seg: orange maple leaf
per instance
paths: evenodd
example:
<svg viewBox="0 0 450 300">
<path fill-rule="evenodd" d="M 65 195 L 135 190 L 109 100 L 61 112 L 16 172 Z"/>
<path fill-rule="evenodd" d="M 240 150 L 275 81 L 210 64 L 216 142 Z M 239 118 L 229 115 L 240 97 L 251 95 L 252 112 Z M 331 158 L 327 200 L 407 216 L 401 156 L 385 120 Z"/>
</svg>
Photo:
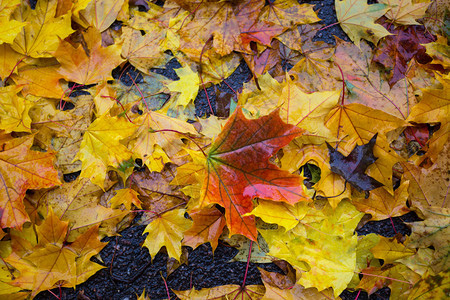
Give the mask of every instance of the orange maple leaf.
<svg viewBox="0 0 450 300">
<path fill-rule="evenodd" d="M 9 137 L 9 135 L 0 136 L 0 208 L 1 212 L 0 223 L 1 228 L 9 227 L 22 228 L 23 223 L 30 220 L 22 201 L 25 195 L 27 189 L 49 188 L 61 184 L 58 178 L 58 174 L 53 165 L 55 154 L 51 152 L 42 153 L 37 151 L 29 150 L 33 142 L 33 136 L 28 136 L 14 139 Z"/>
<path fill-rule="evenodd" d="M 292 204 L 302 200 L 309 201 L 301 186 L 302 178 L 280 169 L 269 161 L 270 157 L 277 153 L 279 149 L 301 134 L 303 130 L 282 121 L 277 110 L 266 116 L 253 120 L 245 119 L 241 109 L 237 109 L 226 124 L 210 149 L 207 159 L 207 175 L 204 180 L 201 193 L 201 206 L 205 206 L 211 203 L 217 203 L 225 208 L 225 215 L 230 234 L 241 234 L 256 242 L 257 236 L 254 216 L 242 216 L 252 211 L 253 207 L 252 199 L 256 197 L 278 201 L 282 201 Z"/>
</svg>

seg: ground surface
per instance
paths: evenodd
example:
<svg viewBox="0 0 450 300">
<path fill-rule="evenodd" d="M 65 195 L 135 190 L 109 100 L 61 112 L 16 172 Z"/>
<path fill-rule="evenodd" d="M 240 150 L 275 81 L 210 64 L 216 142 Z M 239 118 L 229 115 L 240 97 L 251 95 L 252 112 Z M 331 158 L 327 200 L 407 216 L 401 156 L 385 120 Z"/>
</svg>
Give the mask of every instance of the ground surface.
<svg viewBox="0 0 450 300">
<path fill-rule="evenodd" d="M 146 237 L 142 235 L 145 227 L 136 225 L 122 231 L 120 237 L 108 237 L 102 241 L 110 243 L 99 253 L 103 262 L 98 262 L 106 267 L 94 275 L 89 280 L 73 289 L 56 289 L 52 292 L 64 299 L 131 299 L 136 299 L 136 295 L 140 295 L 144 288 L 151 300 L 168 298 L 162 275 L 166 279 L 168 287 L 175 290 L 186 290 L 194 287 L 198 289 L 231 284 L 242 284 L 245 272 L 246 263 L 240 262 L 229 262 L 236 254 L 238 250 L 220 243 L 213 256 L 212 250 L 208 243 L 193 250 L 189 248 L 188 263 L 182 265 L 167 277 L 167 254 L 159 253 L 152 261 L 147 249 L 140 247 Z M 299 2 L 314 4 L 322 21 L 326 26 L 337 22 L 334 7 L 334 0 L 308 0 Z M 357 232 L 360 236 L 373 232 L 388 237 L 396 235 L 390 219 L 377 222 L 369 222 Z M 244 82 L 251 79 L 251 74 L 244 61 L 226 81 L 235 90 L 239 90 Z M 282 272 L 275 264 L 256 264 L 250 263 L 246 284 L 262 284 L 257 266 L 270 271 Z M 334 45 L 334 36 L 347 40 L 349 39 L 337 24 L 315 34 L 317 39 Z M 410 234 L 409 228 L 404 222 L 411 222 L 418 219 L 414 214 L 410 214 L 392 220 L 397 231 L 403 234 Z M 211 114 L 204 91 L 200 91 L 195 103 L 197 116 L 202 116 Z M 173 59 L 164 69 L 152 70 L 175 80 L 177 76 L 173 69 L 181 66 Z M 389 299 L 390 290 L 385 288 L 368 297 L 367 293 L 363 292 L 358 295 L 358 299 Z M 344 300 L 357 298 L 357 292 L 344 291 L 341 296 Z M 57 299 L 50 292 L 42 292 L 34 299 Z M 215 106 L 215 95 L 214 88 L 210 86 L 207 90 L 214 108 Z M 227 85 L 223 84 L 217 87 L 226 92 L 231 92 Z M 177 299 L 176 295 L 171 292 L 171 299 Z M 68 182 L 75 178 L 67 178 Z M 79 91 L 72 96 L 83 92 Z M 71 176 L 76 178 L 77 174 Z M 371 3 L 376 1 L 367 1 Z"/>
</svg>

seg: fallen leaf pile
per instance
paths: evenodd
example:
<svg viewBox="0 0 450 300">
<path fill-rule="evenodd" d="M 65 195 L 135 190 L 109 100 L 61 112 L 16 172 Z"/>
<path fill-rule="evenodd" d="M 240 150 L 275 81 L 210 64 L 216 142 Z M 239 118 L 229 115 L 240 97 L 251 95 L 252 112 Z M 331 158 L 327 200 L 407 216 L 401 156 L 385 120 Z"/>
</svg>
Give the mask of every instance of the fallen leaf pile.
<svg viewBox="0 0 450 300">
<path fill-rule="evenodd" d="M 337 299 L 345 289 L 373 292 L 389 286 L 392 299 L 442 299 L 449 296 L 449 191 L 450 17 L 446 0 L 380 0 L 373 5 L 359 0 L 335 0 L 337 22 L 352 41 L 337 40 L 334 46 L 313 39 L 322 27 L 312 5 L 291 0 L 199 1 L 176 0 L 156 1 L 132 0 L 0 0 L 0 195 L 1 254 L 0 297 L 26 298 L 56 287 L 75 287 L 103 267 L 91 260 L 106 244 L 99 241 L 126 228 L 138 211 L 148 234 L 143 244 L 153 257 L 162 249 L 179 261 L 183 246 L 196 247 L 208 241 L 214 250 L 220 240 L 253 241 L 263 262 L 284 260 L 287 267 L 282 284 L 266 271 L 261 271 L 265 286 L 233 286 L 175 292 L 182 299 L 233 298 L 241 293 L 250 299 Z M 374 234 L 359 236 L 355 231 L 369 221 L 397 217 L 413 211 L 422 221 L 411 223 L 411 235 L 388 238 Z M 218 90 L 244 60 L 253 76 L 240 90 Z M 181 66 L 174 71 L 180 80 L 171 80 L 152 71 L 175 59 Z M 202 117 L 195 114 L 194 100 L 209 87 L 213 87 L 213 99 L 207 94 L 207 107 Z"/>
</svg>

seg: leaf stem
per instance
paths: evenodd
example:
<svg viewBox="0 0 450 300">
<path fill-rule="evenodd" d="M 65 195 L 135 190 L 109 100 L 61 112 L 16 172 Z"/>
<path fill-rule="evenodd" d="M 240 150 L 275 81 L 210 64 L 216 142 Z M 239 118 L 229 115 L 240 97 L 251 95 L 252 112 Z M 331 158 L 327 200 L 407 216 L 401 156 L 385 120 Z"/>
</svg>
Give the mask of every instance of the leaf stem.
<svg viewBox="0 0 450 300">
<path fill-rule="evenodd" d="M 71 97 L 70 96 L 75 88 L 81 87 L 85 85 L 81 84 L 81 85 L 74 84 L 72 87 L 64 91 L 63 94 L 60 99 L 60 110 L 63 111 L 65 106 L 65 103 L 67 102 L 62 103 L 64 97 L 67 92 L 69 91 L 69 95 L 68 93 L 67 97 Z"/>
<path fill-rule="evenodd" d="M 361 292 L 361 291 L 359 288 L 357 295 L 355 299 L 356 300 L 358 299 Z"/>
<path fill-rule="evenodd" d="M 335 25 L 339 25 L 340 23 L 341 22 L 337 22 L 333 23 L 319 29 L 318 31 L 321 31 L 326 29 Z"/>
<path fill-rule="evenodd" d="M 128 121 L 134 124 L 134 123 L 129 117 L 127 114 L 127 113 L 124 107 L 121 102 L 117 99 L 111 96 L 107 96 L 103 95 L 100 97 L 105 98 L 107 98 L 115 100 L 122 108 Z"/>
<path fill-rule="evenodd" d="M 188 17 L 196 13 L 196 12 L 200 6 L 203 2 L 205 0 L 202 0 L 192 12 L 188 12 L 190 13 L 184 18 L 182 23 L 180 27 L 180 30 L 184 25 L 184 23 Z"/>
<path fill-rule="evenodd" d="M 3 82 L 5 85 L 6 83 L 12 75 L 17 66 L 28 56 L 25 56 L 23 57 L 15 64 L 13 68 L 9 74 L 5 79 Z"/>
<path fill-rule="evenodd" d="M 390 221 L 392 226 L 395 233 L 395 234 L 399 234 L 398 233 L 395 227 L 393 220 L 391 216 L 389 216 Z"/>
<path fill-rule="evenodd" d="M 160 274 L 163 280 L 166 290 L 168 298 L 168 300 L 169 300 L 171 299 L 169 289 L 166 281 L 162 274 L 162 271 L 160 271 Z"/>
<path fill-rule="evenodd" d="M 345 95 L 345 88 L 346 86 L 344 74 L 340 66 L 336 61 L 335 63 L 338 67 L 340 71 L 342 78 L 343 83 L 342 92 L 342 96 L 341 103 L 342 107 L 344 105 Z"/>
<path fill-rule="evenodd" d="M 248 270 L 251 256 L 252 250 L 253 241 L 251 239 L 250 241 L 249 251 L 248 255 L 246 267 L 245 273 L 242 285 L 241 286 L 241 287 L 245 287 L 246 279 L 248 274 Z"/>
</svg>

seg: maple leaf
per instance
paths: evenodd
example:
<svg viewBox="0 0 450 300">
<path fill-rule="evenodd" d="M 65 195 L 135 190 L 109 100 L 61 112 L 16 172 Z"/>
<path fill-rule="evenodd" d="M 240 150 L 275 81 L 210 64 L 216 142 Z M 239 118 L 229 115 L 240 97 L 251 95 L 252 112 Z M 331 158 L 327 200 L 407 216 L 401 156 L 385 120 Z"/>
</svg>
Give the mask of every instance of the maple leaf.
<svg viewBox="0 0 450 300">
<path fill-rule="evenodd" d="M 351 103 L 358 103 L 376 109 L 381 110 L 386 113 L 405 119 L 409 112 L 409 107 L 417 102 L 415 95 L 415 90 L 422 87 L 429 87 L 432 83 L 426 79 L 422 82 L 405 80 L 401 80 L 392 86 L 386 81 L 386 76 L 383 70 L 375 69 L 372 63 L 373 54 L 369 45 L 364 43 L 358 48 L 354 44 L 345 42 L 339 40 L 335 49 L 333 60 L 343 71 L 345 83 L 347 91 L 345 101 Z M 337 82 L 342 84 L 341 79 Z"/>
<path fill-rule="evenodd" d="M 244 217 L 244 214 L 251 212 L 253 207 L 252 198 L 257 197 L 278 201 L 282 201 L 293 204 L 299 201 L 309 201 L 301 187 L 301 177 L 289 173 L 280 169 L 268 161 L 279 149 L 303 132 L 298 128 L 284 123 L 280 119 L 278 109 L 269 115 L 255 120 L 247 120 L 239 107 L 230 118 L 212 145 L 207 158 L 207 174 L 202 185 L 201 206 L 206 206 L 212 203 L 217 203 L 225 208 L 225 215 L 230 234 L 241 234 L 256 242 L 256 230 L 254 217 L 250 216 Z"/>
<path fill-rule="evenodd" d="M 0 87 L 0 129 L 5 130 L 6 133 L 9 133 L 13 131 L 20 132 L 31 132 L 31 119 L 28 113 L 33 104 L 32 102 L 25 99 L 17 95 L 23 88 L 16 86 L 9 86 L 7 87 Z"/>
<path fill-rule="evenodd" d="M 193 14 L 193 20 L 185 25 L 181 30 L 181 36 L 187 41 L 183 48 L 191 48 L 194 44 L 199 49 L 213 36 L 213 46 L 219 55 L 226 55 L 230 53 L 234 50 L 244 52 L 251 53 L 250 42 L 254 41 L 264 45 L 270 46 L 270 42 L 273 37 L 282 33 L 284 28 L 273 23 L 262 20 L 258 20 L 258 16 L 265 2 L 261 0 L 247 0 L 236 4 L 227 1 L 219 2 L 187 1 L 179 0 L 175 1 Z"/>
<path fill-rule="evenodd" d="M 330 289 L 322 291 L 319 291 L 315 288 L 306 288 L 298 284 L 296 284 L 286 289 L 281 289 L 275 286 L 269 284 L 265 281 L 263 281 L 266 291 L 263 298 L 260 300 L 270 300 L 274 299 L 285 300 L 303 300 L 318 299 L 316 300 L 336 299 Z M 267 272 L 262 269 L 258 269 L 262 272 Z"/>
<path fill-rule="evenodd" d="M 92 121 L 93 113 L 92 96 L 78 96 L 75 102 L 73 109 L 62 113 L 60 109 L 55 105 L 55 101 L 51 101 L 50 110 L 47 105 L 44 106 L 46 113 L 36 116 L 39 111 L 34 111 L 32 115 L 33 121 L 37 123 L 36 128 L 40 127 L 39 123 L 46 125 L 47 128 L 51 130 L 52 135 L 56 132 L 61 132 L 63 127 L 65 131 L 59 136 L 51 136 L 52 141 L 51 145 L 53 150 L 57 151 L 56 156 L 59 169 L 65 174 L 75 172 L 80 170 L 82 166 L 81 161 L 74 161 L 74 159 L 80 149 L 80 146 L 83 140 L 84 130 L 87 130 Z M 73 126 L 80 130 L 72 130 Z M 39 138 L 43 136 L 38 133 Z M 52 122 L 54 119 L 58 123 Z M 59 115 L 63 118 L 58 119 Z"/>
<path fill-rule="evenodd" d="M 412 285 L 420 280 L 420 276 L 404 265 L 400 264 L 387 264 L 380 267 L 369 267 L 362 270 L 363 277 L 357 287 L 366 290 L 369 294 L 373 294 L 376 291 L 386 286 L 389 286 L 391 290 L 391 298 L 400 299 L 400 295 L 411 288 Z"/>
<path fill-rule="evenodd" d="M 322 211 L 311 209 L 308 217 L 303 219 L 302 223 L 292 230 L 287 232 L 282 229 L 274 230 L 259 230 L 270 247 L 269 255 L 285 260 L 294 266 L 304 271 L 298 283 L 307 288 L 314 287 L 320 291 L 332 287 L 335 297 L 339 295 L 346 287 L 354 275 L 356 264 L 356 255 L 357 237 L 352 232 L 364 214 L 359 212 L 347 201 L 341 201 L 336 209 L 326 206 Z"/>
<path fill-rule="evenodd" d="M 425 44 L 434 41 L 433 36 L 430 36 L 422 26 L 400 26 L 396 28 L 390 28 L 392 34 L 384 39 L 377 50 L 373 60 L 383 65 L 389 71 L 388 79 L 391 87 L 397 82 L 404 77 L 407 71 L 409 61 L 414 58 L 421 63 L 426 63 L 432 59 L 425 54 L 426 48 L 420 44 Z M 382 24 L 387 28 L 389 28 L 389 24 L 387 22 Z"/>
<path fill-rule="evenodd" d="M 161 171 L 165 163 L 170 162 L 182 148 L 184 144 L 181 139 L 186 136 L 182 134 L 198 134 L 192 125 L 182 121 L 157 112 L 150 111 L 135 119 L 134 123 L 139 125 L 135 133 L 131 138 L 128 144 L 129 149 L 133 152 L 135 156 L 142 159 L 144 164 L 148 166 L 153 171 Z"/>
<path fill-rule="evenodd" d="M 418 299 L 422 298 L 435 299 L 445 299 L 448 295 L 448 289 L 450 286 L 450 275 L 448 269 L 434 275 L 428 273 L 424 275 L 422 279 L 413 286 L 408 292 L 408 299 Z"/>
<path fill-rule="evenodd" d="M 29 218 L 22 201 L 25 195 L 27 189 L 49 188 L 61 184 L 58 178 L 58 174 L 53 165 L 55 154 L 52 152 L 43 153 L 30 150 L 33 142 L 33 135 L 20 138 L 13 139 L 9 137 L 1 139 L 2 149 L 0 153 L 0 199 L 1 215 L 0 224 L 2 228 L 11 227 L 22 228 L 23 223 L 29 220 Z"/>
<path fill-rule="evenodd" d="M 47 217 L 43 223 L 36 227 L 36 233 L 31 233 L 31 237 L 17 231 L 13 231 L 11 235 L 11 245 L 13 252 L 4 260 L 20 272 L 20 275 L 8 284 L 32 291 L 30 295 L 34 296 L 41 291 L 50 289 L 60 282 L 61 286 L 72 287 L 84 281 L 103 267 L 91 261 L 90 258 L 98 253 L 107 243 L 101 243 L 98 237 L 98 226 L 91 227 L 87 232 L 80 236 L 73 243 L 69 244 L 65 240 L 68 230 L 68 222 L 61 221 L 50 209 Z"/>
<path fill-rule="evenodd" d="M 127 1 L 123 0 L 114 0 L 110 1 L 100 0 L 94 0 L 90 1 L 78 1 L 76 10 L 79 13 L 75 14 L 78 18 L 75 18 L 75 21 L 86 28 L 90 25 L 94 26 L 99 32 L 103 32 L 117 19 L 120 12 L 128 9 L 128 5 Z"/>
<path fill-rule="evenodd" d="M 309 4 L 300 4 L 294 0 L 278 0 L 273 2 L 269 1 L 268 5 L 264 6 L 260 14 L 260 18 L 279 25 L 285 27 L 292 27 L 298 24 L 314 23 L 320 21 L 313 9 L 313 5 Z"/>
<path fill-rule="evenodd" d="M 100 225 L 99 234 L 102 237 L 108 235 L 114 235 L 117 231 L 116 226 L 128 212 L 108 207 L 101 201 L 104 191 L 97 185 L 84 178 L 79 178 L 70 182 L 65 182 L 57 188 L 49 190 L 42 190 L 27 194 L 25 198 L 27 205 L 27 210 L 31 218 L 33 213 L 38 215 L 45 215 L 50 208 L 54 209 L 54 213 L 62 221 L 70 222 L 70 230 L 67 235 L 66 240 L 71 243 L 87 231 L 92 225 Z"/>
<path fill-rule="evenodd" d="M 412 227 L 411 242 L 409 247 L 415 247 L 424 248 L 433 246 L 435 251 L 432 257 L 433 263 L 434 264 L 433 269 L 439 272 L 444 270 L 448 270 L 449 264 L 450 263 L 448 259 L 450 251 L 449 241 L 450 233 L 449 235 L 450 227 L 448 227 L 450 215 L 450 209 L 440 207 L 432 206 L 422 210 L 425 220 L 422 222 L 413 223 Z"/>
<path fill-rule="evenodd" d="M 378 244 L 373 247 L 371 251 L 374 255 L 374 257 L 378 258 L 383 259 L 385 264 L 389 264 L 399 259 L 407 257 L 416 254 L 414 250 L 407 247 L 409 240 L 408 238 L 404 243 L 400 243 L 400 242 L 394 238 L 380 237 Z"/>
<path fill-rule="evenodd" d="M 86 85 L 97 83 L 99 81 L 113 79 L 110 72 L 124 60 L 120 57 L 121 45 L 112 45 L 105 48 L 101 46 L 101 39 L 100 34 L 96 29 L 91 27 L 85 33 L 84 38 L 89 54 L 79 45 L 75 48 L 68 42 L 62 40 L 54 55 L 61 65 L 58 72 L 67 79 L 71 81 Z"/>
<path fill-rule="evenodd" d="M 342 87 L 335 84 L 337 80 L 329 80 L 337 77 L 333 69 L 333 65 L 331 60 L 334 48 L 322 41 L 315 41 L 315 35 L 322 25 L 320 24 L 307 24 L 298 26 L 297 29 L 285 32 L 284 34 L 277 37 L 282 43 L 293 49 L 297 49 L 301 52 L 300 59 L 293 67 L 289 73 L 299 77 L 295 79 L 305 92 L 311 92 L 340 89 Z"/>
<path fill-rule="evenodd" d="M 373 147 L 375 143 L 377 134 L 368 143 L 361 146 L 356 146 L 348 156 L 345 156 L 327 143 L 330 157 L 330 167 L 333 172 L 343 177 L 354 187 L 359 191 L 369 191 L 382 186 L 382 184 L 364 173 L 365 169 L 371 164 L 375 162 L 377 158 L 373 154 Z"/>
<path fill-rule="evenodd" d="M 74 32 L 71 28 L 71 14 L 69 13 L 56 17 L 56 12 L 58 1 L 54 0 L 43 0 L 38 2 L 35 9 L 32 9 L 27 2 L 22 1 L 20 8 L 15 11 L 13 15 L 14 19 L 23 22 L 27 22 L 15 39 L 11 47 L 16 51 L 25 55 L 33 57 L 51 57 L 58 47 L 61 39 L 65 38 L 69 35 Z"/>
<path fill-rule="evenodd" d="M 426 53 L 433 58 L 432 64 L 441 64 L 444 68 L 448 69 L 450 66 L 450 46 L 447 45 L 447 39 L 442 36 L 437 35 L 437 41 L 429 43 L 428 43 L 424 45 L 426 49 Z"/>
<path fill-rule="evenodd" d="M 139 195 L 139 199 L 143 208 L 149 212 L 143 212 L 143 216 L 141 219 L 146 224 L 156 218 L 155 213 L 162 213 L 184 204 L 187 202 L 187 198 L 181 191 L 181 187 L 179 186 L 169 184 L 174 178 L 174 174 L 176 170 L 175 164 L 167 164 L 161 172 L 150 172 L 147 167 L 144 172 L 134 172 L 132 176 L 129 177 L 128 184 L 131 188 L 137 191 Z"/>
<path fill-rule="evenodd" d="M 429 141 L 429 149 L 420 162 L 424 160 L 428 157 L 430 158 L 432 162 L 436 162 L 439 154 L 447 143 L 450 131 L 450 98 L 448 97 L 450 89 L 450 84 L 442 79 L 439 79 L 442 81 L 443 89 L 436 89 L 430 88 L 422 89 L 422 98 L 418 104 L 412 107 L 410 115 L 408 119 L 410 122 L 421 123 L 437 122 L 441 123 L 441 127 L 438 131 L 434 133 L 432 137 Z"/>
<path fill-rule="evenodd" d="M 393 21 L 397 24 L 406 25 L 421 25 L 415 20 L 422 18 L 431 2 L 426 2 L 428 1 L 413 4 L 410 0 L 381 0 L 380 3 L 387 5 L 390 9 L 386 12 L 385 16 L 389 19 Z"/>
<path fill-rule="evenodd" d="M 102 187 L 104 182 L 107 170 L 109 166 L 119 168 L 120 165 L 131 158 L 132 153 L 123 145 L 119 141 L 129 136 L 135 132 L 137 125 L 129 122 L 124 118 L 102 116 L 93 122 L 85 133 L 79 151 L 73 160 L 81 160 L 83 165 L 80 177 L 90 178 L 92 182 Z"/>
<path fill-rule="evenodd" d="M 323 122 L 330 111 L 335 107 L 338 102 L 340 93 L 339 91 L 327 91 L 308 93 L 303 92 L 296 82 L 286 76 L 286 80 L 280 83 L 274 79 L 268 74 L 262 76 L 258 79 L 261 90 L 246 86 L 244 90 L 245 97 L 241 97 L 240 103 L 244 105 L 244 109 L 254 116 L 268 113 L 273 110 L 273 107 L 280 107 L 280 116 L 283 121 L 301 128 L 307 130 L 300 139 L 306 143 L 322 143 L 324 139 L 334 140 L 330 130 L 325 126 Z"/>
<path fill-rule="evenodd" d="M 155 26 L 151 27 L 145 29 L 148 34 L 142 35 L 140 31 L 129 27 L 122 28 L 124 41 L 121 55 L 125 58 L 134 66 L 144 73 L 149 73 L 150 68 L 159 66 L 167 61 L 167 60 L 162 50 L 160 44 L 164 41 L 164 36 L 160 34 L 161 29 Z"/>
<path fill-rule="evenodd" d="M 261 285 L 250 285 L 242 287 L 242 286 L 233 284 L 235 285 L 229 285 L 219 286 L 211 288 L 205 288 L 198 290 L 194 288 L 190 290 L 184 291 L 173 291 L 180 299 L 185 300 L 189 300 L 193 299 L 197 300 L 206 299 L 215 299 L 219 300 L 236 299 L 248 300 L 259 299 L 264 295 L 265 288 Z"/>
<path fill-rule="evenodd" d="M 281 202 L 276 202 L 264 200 L 260 199 L 258 205 L 250 214 L 254 215 L 261 218 L 264 222 L 269 223 L 276 224 L 284 227 L 288 231 L 294 228 L 303 218 L 309 210 L 307 202 L 298 202 L 293 206 L 289 204 Z"/>
<path fill-rule="evenodd" d="M 381 38 L 391 34 L 382 26 L 373 22 L 385 14 L 389 9 L 383 4 L 376 4 L 368 5 L 365 1 L 351 0 L 335 0 L 336 13 L 339 23 L 344 31 L 359 48 L 361 38 L 372 42 L 376 45 Z"/>
<path fill-rule="evenodd" d="M 140 201 L 137 196 L 140 195 L 135 191 L 129 188 L 125 188 L 127 189 L 121 189 L 117 191 L 115 196 L 114 197 L 110 199 L 111 205 L 112 208 L 116 208 L 123 204 L 127 210 L 131 210 L 131 204 L 134 204 L 136 207 L 141 208 L 141 201 Z"/>
<path fill-rule="evenodd" d="M 0 23 L 1 27 L 0 32 L 0 43 L 12 43 L 17 35 L 26 24 L 25 22 L 19 22 L 13 19 L 10 21 L 10 17 L 13 12 L 20 4 L 20 0 L 2 0 L 0 3 Z"/>
<path fill-rule="evenodd" d="M 3 79 L 11 75 L 9 74 L 17 73 L 17 67 L 16 65 L 19 61 L 20 60 L 24 58 L 24 54 L 20 54 L 13 50 L 9 44 L 1 44 L 0 47 L 0 77 Z"/>
<path fill-rule="evenodd" d="M 185 211 L 184 209 L 176 209 L 160 215 L 145 228 L 144 233 L 148 233 L 143 245 L 144 246 L 149 249 L 152 260 L 159 251 L 161 247 L 165 246 L 167 250 L 169 257 L 172 257 L 180 261 L 181 251 L 181 241 L 183 238 L 183 233 L 191 227 L 192 221 L 184 217 Z"/>
<path fill-rule="evenodd" d="M 404 171 L 403 175 L 405 179 L 410 181 L 410 185 L 408 189 L 413 207 L 424 208 L 426 209 L 430 206 L 439 206 L 447 208 L 450 208 L 450 203 L 447 199 L 448 191 L 448 183 L 445 178 L 448 168 L 448 150 L 442 152 L 433 166 L 428 169 L 421 168 L 406 162 L 401 163 Z"/>
<path fill-rule="evenodd" d="M 358 199 L 356 196 L 353 203 L 359 210 L 372 215 L 372 220 L 381 220 L 403 215 L 409 212 L 411 210 L 406 205 L 409 194 L 408 192 L 409 182 L 408 180 L 404 180 L 394 192 L 394 196 L 383 187 L 372 190 L 367 199 Z"/>
<path fill-rule="evenodd" d="M 330 157 L 330 166 L 332 171 L 346 179 L 349 183 L 359 191 L 369 191 L 382 186 L 382 184 L 364 173 L 368 166 L 376 161 L 377 158 L 373 155 L 373 148 L 376 142 L 377 134 L 375 134 L 367 144 L 356 146 L 349 155 L 345 156 L 327 143 Z"/>
<path fill-rule="evenodd" d="M 192 227 L 184 233 L 183 244 L 191 247 L 195 249 L 200 245 L 205 243 L 210 242 L 213 252 L 217 247 L 219 238 L 223 231 L 223 229 L 226 224 L 223 214 L 215 207 L 209 208 L 202 208 L 204 209 L 190 211 L 189 214 L 193 221 Z"/>
<path fill-rule="evenodd" d="M 29 94 L 42 97 L 60 99 L 64 92 L 63 88 L 61 86 L 60 81 L 64 77 L 58 73 L 58 66 L 52 65 L 54 66 L 34 67 L 29 66 L 22 68 L 20 68 L 17 75 L 15 74 L 11 77 L 16 83 L 18 85 L 23 86 L 22 93 L 25 97 Z"/>
<path fill-rule="evenodd" d="M 167 85 L 170 91 L 175 92 L 179 92 L 176 98 L 177 107 L 179 104 L 185 108 L 188 104 L 196 98 L 198 92 L 200 81 L 198 73 L 192 71 L 190 67 L 186 65 L 186 67 L 175 70 L 180 80 L 172 82 Z"/>
</svg>

